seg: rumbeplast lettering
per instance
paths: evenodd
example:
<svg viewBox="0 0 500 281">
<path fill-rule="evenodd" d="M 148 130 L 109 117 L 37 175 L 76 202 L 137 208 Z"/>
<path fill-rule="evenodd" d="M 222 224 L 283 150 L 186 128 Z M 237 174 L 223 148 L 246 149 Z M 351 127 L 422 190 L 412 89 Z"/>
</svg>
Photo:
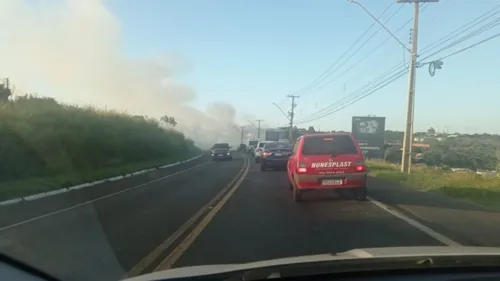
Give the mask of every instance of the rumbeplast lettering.
<svg viewBox="0 0 500 281">
<path fill-rule="evenodd" d="M 311 168 L 335 168 L 350 167 L 352 163 L 352 161 L 345 161 L 341 162 L 316 162 L 311 164 Z"/>
</svg>

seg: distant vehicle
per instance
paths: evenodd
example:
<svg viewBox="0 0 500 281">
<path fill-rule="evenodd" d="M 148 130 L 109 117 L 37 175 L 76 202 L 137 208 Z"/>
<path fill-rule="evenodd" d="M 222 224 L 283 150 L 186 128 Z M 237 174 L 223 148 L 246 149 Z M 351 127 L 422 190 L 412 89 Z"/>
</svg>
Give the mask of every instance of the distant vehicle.
<svg viewBox="0 0 500 281">
<path fill-rule="evenodd" d="M 287 168 L 289 184 L 293 192 L 294 201 L 301 201 L 303 193 L 307 191 L 325 189 L 335 189 L 347 191 L 357 200 L 365 200 L 367 195 L 367 171 L 363 154 L 354 137 L 349 133 L 340 133 L 319 134 L 312 134 L 304 135 L 298 138 L 294 146 L 292 154 L 288 161 Z"/>
<path fill-rule="evenodd" d="M 228 143 L 217 143 L 212 146 L 211 151 L 212 161 L 221 160 L 232 160 L 232 155 L 230 150 L 231 148 Z"/>
<path fill-rule="evenodd" d="M 291 146 L 287 143 L 279 142 L 269 142 L 264 145 L 261 157 L 260 170 L 265 172 L 269 168 L 277 168 L 286 169 L 289 156 L 291 154 L 292 150 Z"/>
<path fill-rule="evenodd" d="M 261 155 L 264 145 L 269 141 L 259 141 L 254 151 L 254 155 L 255 161 L 256 163 L 260 163 Z"/>
<path fill-rule="evenodd" d="M 240 144 L 238 147 L 237 151 L 240 152 L 245 152 L 247 151 L 247 147 L 246 144 Z"/>
<path fill-rule="evenodd" d="M 285 143 L 290 144 L 290 140 L 288 139 L 279 139 L 278 142 L 283 143 Z"/>
<path fill-rule="evenodd" d="M 259 140 L 249 140 L 247 148 L 249 153 L 250 151 L 252 154 L 255 149 L 257 144 L 258 144 Z"/>
</svg>

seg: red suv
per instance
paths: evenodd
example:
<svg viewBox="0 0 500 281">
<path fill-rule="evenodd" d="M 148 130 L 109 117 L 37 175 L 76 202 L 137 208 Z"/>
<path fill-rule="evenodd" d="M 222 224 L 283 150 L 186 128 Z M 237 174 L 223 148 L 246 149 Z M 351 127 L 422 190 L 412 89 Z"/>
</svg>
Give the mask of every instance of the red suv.
<svg viewBox="0 0 500 281">
<path fill-rule="evenodd" d="M 341 189 L 350 191 L 355 199 L 361 201 L 366 199 L 367 193 L 366 182 L 367 184 L 367 171 L 363 154 L 354 137 L 348 133 L 330 133 L 326 134 L 310 134 L 301 136 L 297 139 L 287 165 L 288 176 L 290 187 L 293 191 L 293 195 L 294 201 L 301 201 L 303 192 L 312 190 L 329 189 Z"/>
</svg>

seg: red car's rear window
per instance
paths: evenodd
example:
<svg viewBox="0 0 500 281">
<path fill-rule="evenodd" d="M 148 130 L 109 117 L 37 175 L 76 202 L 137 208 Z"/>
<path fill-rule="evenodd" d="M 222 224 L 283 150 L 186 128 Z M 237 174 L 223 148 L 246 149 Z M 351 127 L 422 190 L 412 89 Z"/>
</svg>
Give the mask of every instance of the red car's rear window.
<svg viewBox="0 0 500 281">
<path fill-rule="evenodd" d="M 331 136 L 309 136 L 304 138 L 302 153 L 304 155 L 324 155 L 337 154 L 335 155 L 344 154 L 358 154 L 357 148 L 353 141 L 351 137 L 347 135 L 335 135 Z"/>
</svg>

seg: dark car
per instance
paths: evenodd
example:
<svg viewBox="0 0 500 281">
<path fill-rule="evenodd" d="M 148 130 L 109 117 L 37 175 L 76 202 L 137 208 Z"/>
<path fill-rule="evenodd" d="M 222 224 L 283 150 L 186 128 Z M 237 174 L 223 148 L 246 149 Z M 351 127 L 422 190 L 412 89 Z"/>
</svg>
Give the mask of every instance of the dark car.
<svg viewBox="0 0 500 281">
<path fill-rule="evenodd" d="M 275 168 L 286 169 L 288 159 L 292 151 L 291 145 L 287 143 L 277 142 L 267 142 L 264 146 L 261 155 L 261 163 L 260 170 L 265 171 L 269 168 Z"/>
<path fill-rule="evenodd" d="M 219 160 L 232 160 L 232 155 L 230 149 L 231 148 L 228 143 L 217 143 L 212 146 L 211 151 L 212 160 L 214 161 Z"/>
</svg>

